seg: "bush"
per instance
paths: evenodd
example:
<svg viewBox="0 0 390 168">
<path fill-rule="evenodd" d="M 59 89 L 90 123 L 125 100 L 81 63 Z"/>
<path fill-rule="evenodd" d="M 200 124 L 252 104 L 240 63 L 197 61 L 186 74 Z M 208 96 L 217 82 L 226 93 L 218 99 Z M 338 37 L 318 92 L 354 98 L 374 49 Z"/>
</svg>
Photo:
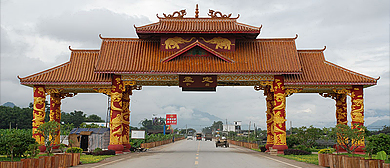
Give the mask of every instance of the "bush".
<svg viewBox="0 0 390 168">
<path fill-rule="evenodd" d="M 334 152 L 333 148 L 325 148 L 327 149 L 322 149 L 319 151 L 317 152 L 320 154 L 332 154 Z"/>
<path fill-rule="evenodd" d="M 103 150 L 105 151 L 101 151 L 93 154 L 94 155 L 115 155 L 115 150 Z"/>
<path fill-rule="evenodd" d="M 311 152 L 311 149 L 303 145 L 298 145 L 293 149 L 303 150 L 301 151 Z"/>
<path fill-rule="evenodd" d="M 390 135 L 385 134 L 381 133 L 380 134 L 371 136 L 367 138 L 368 143 L 366 147 L 371 148 L 372 148 L 372 153 L 377 153 L 381 151 L 384 151 L 386 153 L 390 153 Z"/>
<path fill-rule="evenodd" d="M 265 152 L 267 150 L 265 146 L 266 145 L 260 145 L 259 148 L 261 152 Z"/>
<path fill-rule="evenodd" d="M 284 151 L 284 155 L 309 155 L 312 153 L 303 150 L 291 149 L 285 149 Z"/>
<path fill-rule="evenodd" d="M 82 153 L 83 151 L 84 150 L 78 147 L 71 147 L 73 148 L 68 148 L 66 151 L 66 153 L 72 153 L 73 150 L 73 153 Z"/>
<path fill-rule="evenodd" d="M 13 148 L 13 156 L 15 156 L 19 157 L 24 154 L 24 152 L 28 150 L 29 145 L 32 144 L 36 143 L 35 139 L 32 138 L 32 130 L 30 129 L 17 129 L 19 130 L 14 129 L 10 130 L 8 129 L 4 129 L 0 130 L 0 155 L 6 155 L 10 156 L 11 154 L 11 148 Z"/>
<path fill-rule="evenodd" d="M 93 152 L 94 153 L 98 153 L 102 151 L 102 149 L 100 148 L 95 148 Z"/>
</svg>

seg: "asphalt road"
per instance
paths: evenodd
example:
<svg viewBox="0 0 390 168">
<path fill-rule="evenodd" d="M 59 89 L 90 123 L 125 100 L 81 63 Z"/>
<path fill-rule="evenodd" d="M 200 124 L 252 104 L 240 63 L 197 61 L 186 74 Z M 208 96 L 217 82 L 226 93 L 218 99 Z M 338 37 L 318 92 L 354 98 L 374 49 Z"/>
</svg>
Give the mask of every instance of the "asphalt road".
<svg viewBox="0 0 390 168">
<path fill-rule="evenodd" d="M 146 152 L 138 153 L 132 153 L 113 157 L 99 163 L 93 164 L 88 164 L 77 166 L 78 167 L 103 168 L 122 168 L 126 167 L 143 168 L 153 168 L 155 167 L 164 168 L 224 168 L 222 167 L 231 168 L 298 168 L 320 167 L 320 166 L 308 164 L 291 160 L 254 151 L 244 148 L 232 145 L 228 148 L 221 147 L 215 148 L 215 142 L 207 141 L 182 140 L 174 143 L 165 145 L 150 149 Z"/>
</svg>

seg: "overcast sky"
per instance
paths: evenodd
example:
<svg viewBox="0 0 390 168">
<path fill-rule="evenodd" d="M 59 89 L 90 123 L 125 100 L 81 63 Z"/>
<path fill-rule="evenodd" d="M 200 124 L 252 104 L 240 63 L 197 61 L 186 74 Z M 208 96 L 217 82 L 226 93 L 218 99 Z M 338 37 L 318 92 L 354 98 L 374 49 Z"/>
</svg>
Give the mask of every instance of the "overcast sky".
<svg viewBox="0 0 390 168">
<path fill-rule="evenodd" d="M 74 0 L 62 1 L 40 0 L 1 0 L 1 96 L 0 103 L 12 102 L 21 107 L 26 107 L 32 100 L 32 88 L 20 85 L 17 75 L 23 77 L 52 67 L 68 61 L 70 57 L 68 46 L 78 49 L 99 49 L 101 44 L 100 33 L 105 37 L 137 37 L 133 25 L 139 26 L 158 21 L 156 15 L 169 14 L 182 9 L 187 9 L 187 17 L 194 17 L 195 4 L 199 4 L 200 17 L 207 17 L 209 8 L 234 16 L 240 15 L 239 22 L 255 26 L 264 25 L 258 38 L 291 37 L 299 34 L 296 44 L 298 49 L 320 49 L 326 46 L 325 57 L 328 61 L 357 72 L 376 78 L 380 76 L 378 85 L 364 89 L 365 107 L 365 120 L 367 125 L 379 119 L 390 119 L 389 105 L 389 1 L 379 0 L 366 1 L 360 0 L 341 1 L 337 0 L 309 1 L 294 1 L 286 0 L 277 2 L 264 0 L 245 1 L 229 0 L 218 1 L 212 0 L 165 1 L 159 0 L 128 0 L 118 1 L 89 0 L 84 1 Z M 265 130 L 265 98 L 262 91 L 257 92 L 251 87 L 218 87 L 216 93 L 182 93 L 180 87 L 143 87 L 143 91 L 134 91 L 131 101 L 131 125 L 136 126 L 141 119 L 151 118 L 152 114 L 179 113 L 179 128 L 183 128 L 184 123 L 180 123 L 180 118 L 188 120 L 196 118 L 206 122 L 210 120 L 209 117 L 197 115 L 196 111 L 206 112 L 229 122 L 242 121 L 245 129 L 250 121 Z M 288 128 L 293 120 L 293 126 L 308 126 L 327 127 L 335 125 L 335 100 L 323 98 L 317 94 L 306 94 L 300 93 L 287 98 L 287 112 Z M 96 114 L 105 119 L 107 104 L 107 97 L 101 94 L 82 94 L 62 100 L 62 110 L 68 112 L 80 110 L 89 115 Z M 187 123 L 189 127 L 201 127 L 196 123 Z M 350 111 L 350 99 L 348 105 Z"/>
</svg>

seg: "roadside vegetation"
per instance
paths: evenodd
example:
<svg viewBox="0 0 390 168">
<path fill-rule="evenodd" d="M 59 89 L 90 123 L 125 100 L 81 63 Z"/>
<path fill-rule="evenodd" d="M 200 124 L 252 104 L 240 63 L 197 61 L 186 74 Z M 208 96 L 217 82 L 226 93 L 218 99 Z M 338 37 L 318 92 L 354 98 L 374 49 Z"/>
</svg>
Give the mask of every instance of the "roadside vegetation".
<svg viewBox="0 0 390 168">
<path fill-rule="evenodd" d="M 378 159 L 385 160 L 385 163 L 390 163 L 390 161 L 387 155 L 390 153 L 390 127 L 384 126 L 380 131 L 370 131 L 363 127 L 360 128 L 361 132 L 357 129 L 351 129 L 351 127 L 343 125 L 339 125 L 333 128 L 323 128 L 323 129 L 312 127 L 314 126 L 306 127 L 293 128 L 287 131 L 293 133 L 287 136 L 287 144 L 290 149 L 286 150 L 284 155 L 278 155 L 278 156 L 294 160 L 318 165 L 318 155 L 315 153 L 336 153 L 333 145 L 348 146 L 347 153 L 338 153 L 343 155 L 363 157 L 367 159 Z M 365 146 L 366 153 L 363 155 L 355 154 L 354 151 L 356 149 L 351 146 L 357 146 L 357 141 L 364 139 L 366 147 Z M 265 151 L 264 145 L 259 145 L 259 149 L 252 149 L 261 152 Z M 240 137 L 246 142 L 248 141 L 248 137 Z M 241 139 L 233 136 L 234 137 L 228 137 L 234 140 Z M 337 141 L 338 138 L 343 140 Z M 340 138 L 345 137 L 347 138 Z"/>
</svg>

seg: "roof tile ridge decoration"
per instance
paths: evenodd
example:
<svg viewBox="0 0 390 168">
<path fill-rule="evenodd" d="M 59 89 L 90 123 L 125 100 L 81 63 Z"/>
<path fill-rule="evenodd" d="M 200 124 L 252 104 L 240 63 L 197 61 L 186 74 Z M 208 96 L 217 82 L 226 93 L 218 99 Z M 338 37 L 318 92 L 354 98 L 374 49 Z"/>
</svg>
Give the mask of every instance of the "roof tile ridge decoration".
<svg viewBox="0 0 390 168">
<path fill-rule="evenodd" d="M 232 63 L 235 61 L 231 59 L 210 48 L 205 45 L 201 43 L 198 40 L 193 43 L 187 46 L 171 55 L 161 60 L 161 62 L 167 62 L 179 56 L 189 50 L 195 47 L 196 46 L 198 46 L 204 49 L 212 54 L 217 57 L 227 62 Z"/>
<path fill-rule="evenodd" d="M 72 52 L 98 52 L 101 50 L 99 49 L 72 49 L 70 45 L 69 47 L 69 50 Z"/>
<path fill-rule="evenodd" d="M 136 37 L 102 37 L 102 36 L 100 33 L 99 36 L 100 39 L 110 41 L 108 40 L 115 41 L 133 41 L 131 40 L 136 41 L 154 41 L 156 40 L 146 39 L 140 39 Z"/>
<path fill-rule="evenodd" d="M 366 75 L 356 72 L 350 70 L 346 68 L 340 66 L 334 63 L 330 62 L 326 60 L 324 62 L 325 64 L 336 68 L 343 71 L 350 73 L 354 75 L 356 75 L 369 80 L 374 80 L 376 83 L 378 79 L 379 81 L 379 78 L 376 79 L 372 77 L 370 77 Z"/>
<path fill-rule="evenodd" d="M 295 37 L 289 37 L 273 38 L 263 38 L 249 39 L 245 39 L 239 41 L 294 41 L 298 38 L 298 34 L 296 34 Z"/>
<path fill-rule="evenodd" d="M 303 53 L 304 52 L 313 53 L 318 52 L 322 52 L 326 50 L 326 46 L 325 45 L 323 49 L 299 49 L 296 51 Z"/>
</svg>

